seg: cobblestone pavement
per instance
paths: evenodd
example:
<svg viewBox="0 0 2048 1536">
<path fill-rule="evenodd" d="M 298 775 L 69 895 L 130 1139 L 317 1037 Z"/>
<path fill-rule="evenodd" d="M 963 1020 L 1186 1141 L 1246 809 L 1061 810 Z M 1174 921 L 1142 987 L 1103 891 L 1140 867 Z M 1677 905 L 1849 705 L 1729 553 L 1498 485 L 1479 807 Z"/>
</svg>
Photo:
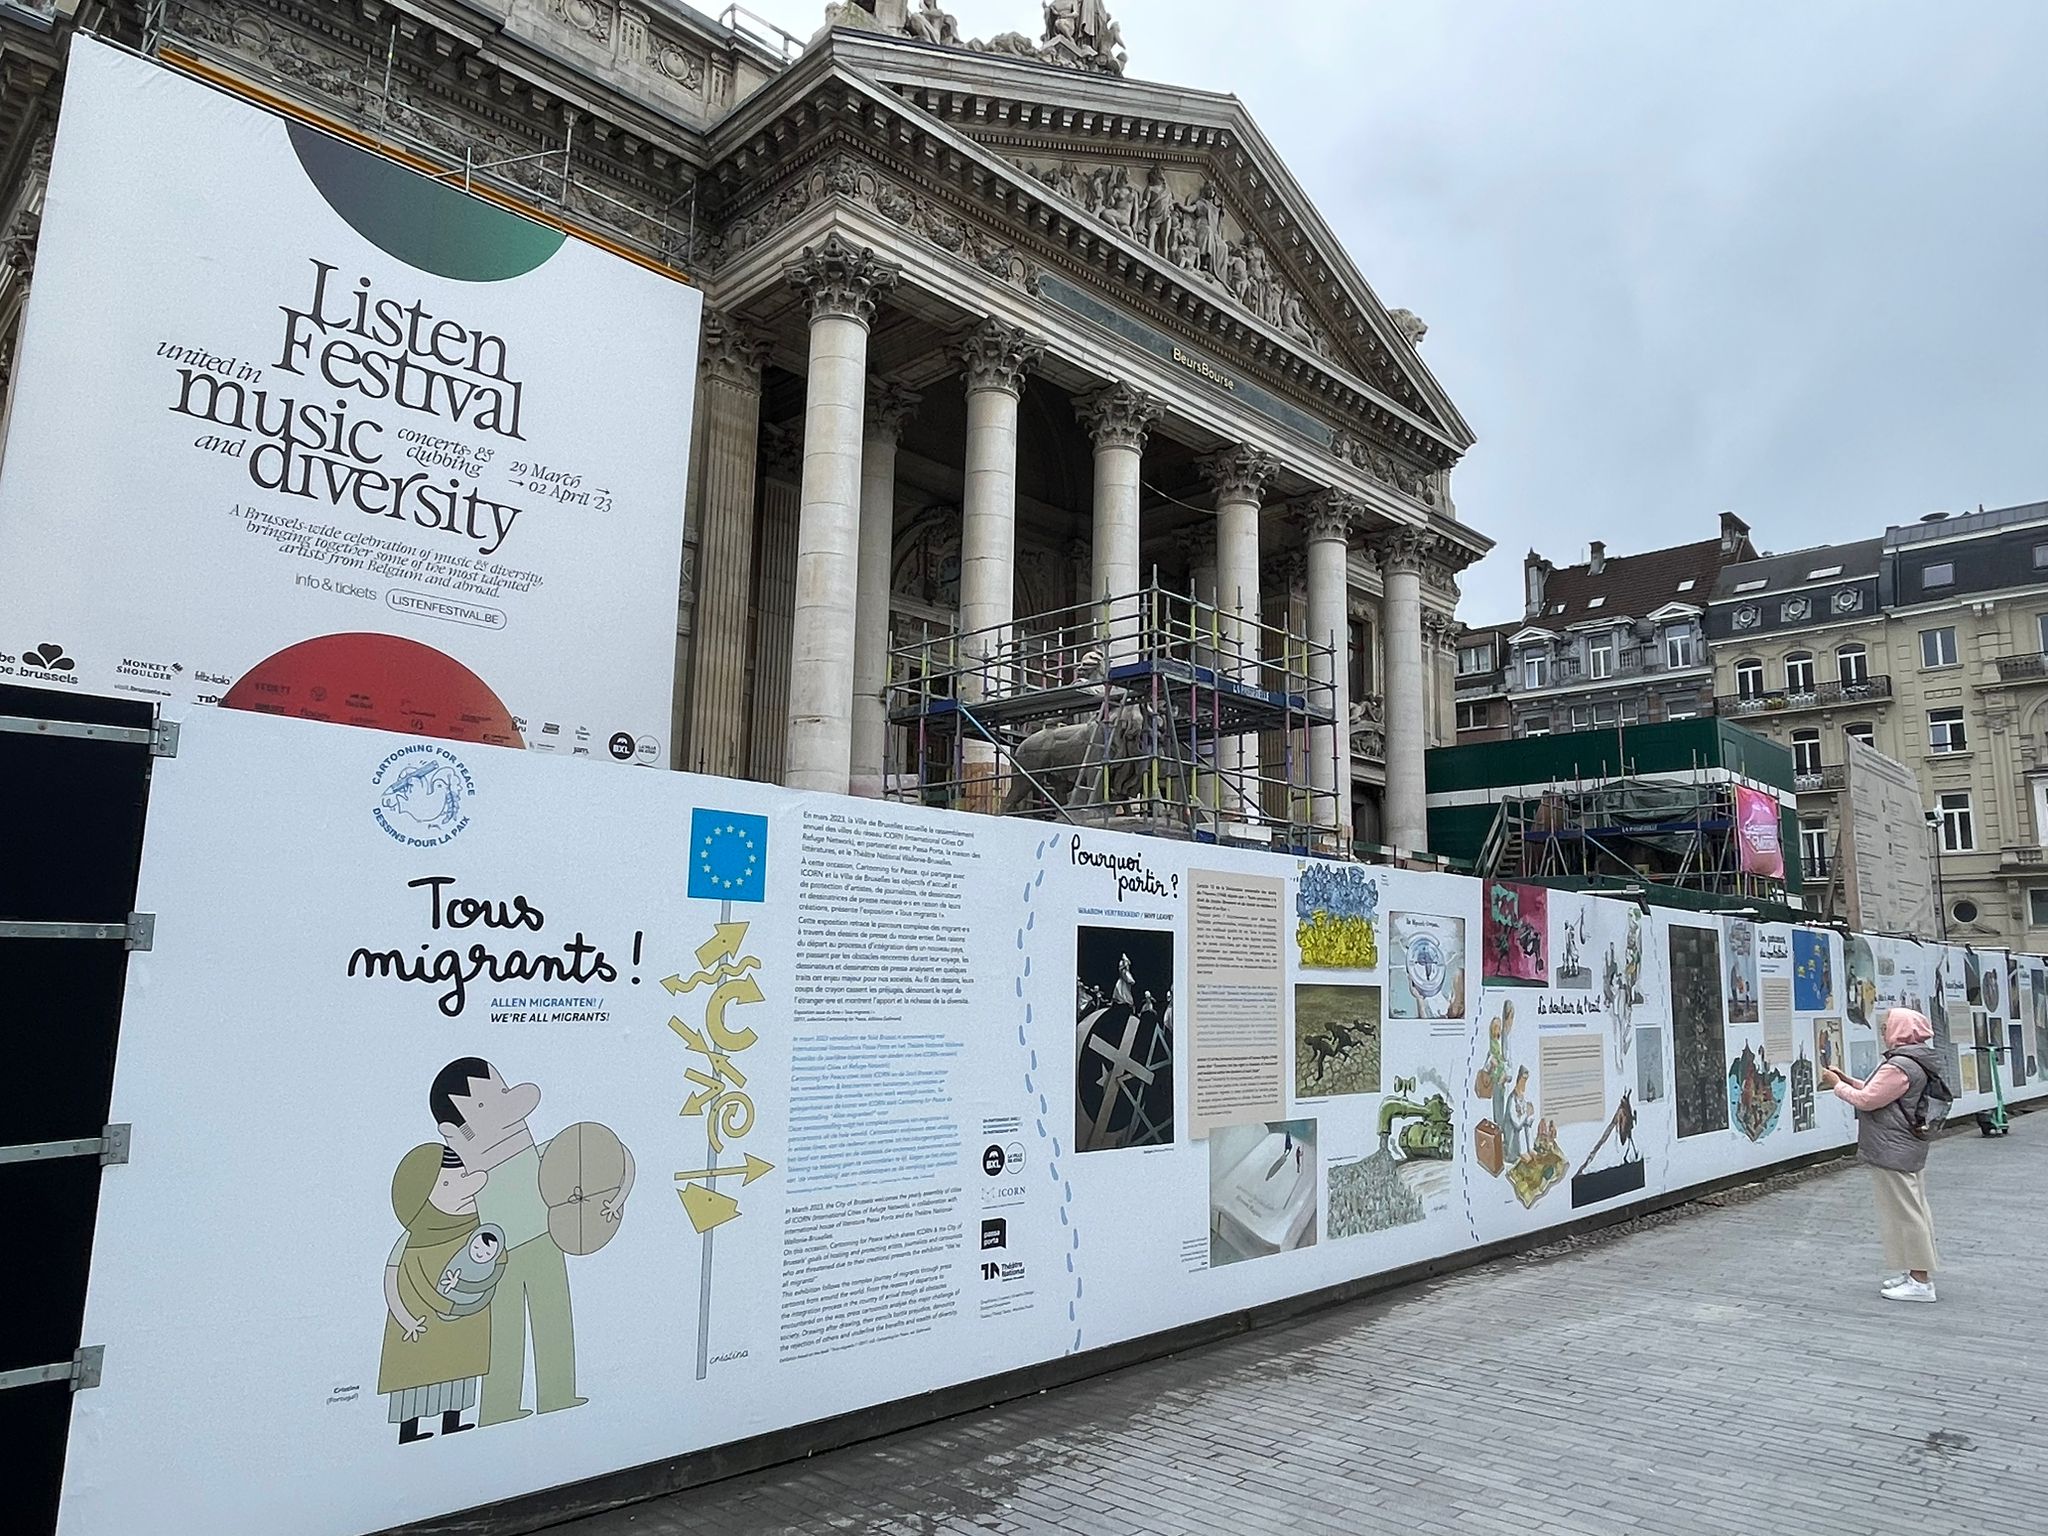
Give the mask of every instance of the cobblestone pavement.
<svg viewBox="0 0 2048 1536">
<path fill-rule="evenodd" d="M 2048 1113 L 2019 1117 L 2003 1142 L 1953 1134 L 1934 1149 L 1930 1178 L 1945 1269 L 1936 1307 L 1889 1304 L 1876 1294 L 1881 1264 L 1866 1176 L 1844 1165 L 1493 1265 L 977 1414 L 557 1528 L 571 1536 L 764 1536 L 768 1534 L 1177 1536 L 1181 1533 L 1481 1533 L 1698 1536 L 2038 1533 L 2048 1529 L 2048 1319 L 2042 1283 L 2048 1240 Z"/>
</svg>

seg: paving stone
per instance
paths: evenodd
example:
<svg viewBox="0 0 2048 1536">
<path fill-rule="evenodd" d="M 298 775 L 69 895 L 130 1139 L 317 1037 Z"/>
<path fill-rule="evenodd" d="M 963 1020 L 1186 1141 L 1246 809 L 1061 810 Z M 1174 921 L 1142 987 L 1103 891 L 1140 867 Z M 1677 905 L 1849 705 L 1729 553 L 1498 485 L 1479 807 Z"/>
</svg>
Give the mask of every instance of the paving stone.
<svg viewBox="0 0 2048 1536">
<path fill-rule="evenodd" d="M 2048 1485 L 2048 1331 L 2039 1326 L 2048 1208 L 2048 1113 L 2017 1117 L 2005 1141 L 1955 1134 L 1934 1147 L 1931 1174 L 1941 1247 L 1951 1259 L 1937 1307 L 1902 1307 L 1876 1295 L 1881 1269 L 1867 1179 L 1847 1166 L 1776 1182 L 1768 1189 L 1360 1302 L 943 1424 L 556 1528 L 564 1536 L 1234 1536 L 1283 1532 L 1322 1536 L 1515 1531 L 1560 1536 L 1856 1536 L 1902 1529 L 1924 1536 L 2038 1536 L 2038 1490 Z"/>
</svg>

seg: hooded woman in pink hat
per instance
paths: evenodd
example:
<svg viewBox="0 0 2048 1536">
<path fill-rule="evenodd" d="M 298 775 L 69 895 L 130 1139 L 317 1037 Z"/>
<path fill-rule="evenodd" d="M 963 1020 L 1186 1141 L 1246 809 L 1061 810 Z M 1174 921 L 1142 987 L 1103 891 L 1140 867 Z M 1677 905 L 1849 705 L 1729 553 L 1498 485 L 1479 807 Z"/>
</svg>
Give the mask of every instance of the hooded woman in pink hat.
<svg viewBox="0 0 2048 1536">
<path fill-rule="evenodd" d="M 1821 1083 L 1858 1111 L 1860 1157 L 1873 1173 L 1880 1232 L 1887 1264 L 1902 1271 L 1884 1284 L 1881 1294 L 1888 1299 L 1932 1303 L 1937 1299 L 1930 1275 L 1938 1262 L 1925 1184 L 1928 1143 L 1916 1134 L 1909 1116 L 1920 1102 L 1929 1079 L 1941 1080 L 1931 1024 L 1924 1014 L 1894 1007 L 1883 1022 L 1884 1061 L 1868 1080 L 1862 1082 L 1830 1068 L 1822 1070 Z"/>
</svg>

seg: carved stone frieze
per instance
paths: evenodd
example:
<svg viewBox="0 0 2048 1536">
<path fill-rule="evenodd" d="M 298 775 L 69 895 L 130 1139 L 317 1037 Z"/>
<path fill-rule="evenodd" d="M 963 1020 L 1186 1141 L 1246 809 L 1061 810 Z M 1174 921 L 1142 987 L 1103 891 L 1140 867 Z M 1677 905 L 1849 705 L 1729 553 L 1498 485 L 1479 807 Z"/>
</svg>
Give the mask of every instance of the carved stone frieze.
<svg viewBox="0 0 2048 1536">
<path fill-rule="evenodd" d="M 1070 159 L 1045 164 L 1021 160 L 1019 167 L 1054 192 L 1085 209 L 1109 227 L 1228 296 L 1240 307 L 1323 357 L 1334 356 L 1328 331 L 1310 314 L 1301 292 L 1285 280 L 1259 237 L 1227 210 L 1215 183 L 1198 175 L 1153 165 L 1134 180 L 1131 167 L 1122 165 L 1082 165 Z"/>
<path fill-rule="evenodd" d="M 803 426 L 801 417 L 788 422 L 763 424 L 761 431 L 761 467 L 765 476 L 787 482 L 795 482 L 801 474 L 803 439 Z"/>
<path fill-rule="evenodd" d="M 1122 383 L 1116 383 L 1076 401 L 1076 414 L 1097 448 L 1115 447 L 1143 451 L 1150 429 L 1161 419 L 1162 409 L 1151 397 Z"/>
<path fill-rule="evenodd" d="M 857 246 L 835 232 L 816 246 L 806 246 L 800 259 L 785 268 L 785 277 L 804 297 L 812 320 L 833 316 L 855 320 L 865 325 L 872 321 L 880 296 L 897 285 L 902 269 L 880 258 L 871 247 Z"/>
<path fill-rule="evenodd" d="M 956 18 L 935 0 L 919 0 L 914 9 L 904 0 L 834 0 L 826 6 L 825 26 L 879 32 L 980 53 L 1016 57 L 1084 71 L 1121 76 L 1128 65 L 1120 25 L 1110 16 L 1104 0 L 1043 0 L 1044 32 L 1037 41 L 1020 32 L 1003 32 L 986 40 L 962 38 Z"/>
<path fill-rule="evenodd" d="M 1436 505 L 1436 495 L 1432 476 L 1419 467 L 1354 433 L 1339 428 L 1332 434 L 1331 451 L 1335 457 L 1360 469 L 1379 483 L 1400 491 L 1427 505 Z"/>
<path fill-rule="evenodd" d="M 1384 763 L 1386 759 L 1386 725 L 1383 699 L 1375 695 L 1366 695 L 1350 701 L 1350 732 L 1353 755 L 1374 762 Z"/>
<path fill-rule="evenodd" d="M 986 319 L 954 347 L 954 356 L 965 372 L 969 392 L 991 389 L 1020 394 L 1025 377 L 1044 352 L 1043 342 L 1016 327 L 994 319 Z"/>
</svg>

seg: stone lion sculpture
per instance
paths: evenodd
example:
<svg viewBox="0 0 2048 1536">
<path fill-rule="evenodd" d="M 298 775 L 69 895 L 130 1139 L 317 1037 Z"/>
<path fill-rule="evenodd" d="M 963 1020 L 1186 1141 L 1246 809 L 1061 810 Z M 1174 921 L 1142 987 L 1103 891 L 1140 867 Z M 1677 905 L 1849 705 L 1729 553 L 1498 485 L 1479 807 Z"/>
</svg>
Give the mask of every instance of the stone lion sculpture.
<svg viewBox="0 0 2048 1536">
<path fill-rule="evenodd" d="M 1049 808 L 1048 795 L 1069 808 L 1115 803 L 1135 797 L 1142 789 L 1145 764 L 1137 759 L 1149 749 L 1154 723 L 1153 711 L 1140 701 L 1128 701 L 1113 709 L 1106 724 L 1100 716 L 1069 725 L 1043 727 L 1031 733 L 1013 750 L 1011 785 L 1002 808 L 1003 815 Z M 1103 795 L 1100 768 L 1109 764 L 1108 793 Z"/>
</svg>

